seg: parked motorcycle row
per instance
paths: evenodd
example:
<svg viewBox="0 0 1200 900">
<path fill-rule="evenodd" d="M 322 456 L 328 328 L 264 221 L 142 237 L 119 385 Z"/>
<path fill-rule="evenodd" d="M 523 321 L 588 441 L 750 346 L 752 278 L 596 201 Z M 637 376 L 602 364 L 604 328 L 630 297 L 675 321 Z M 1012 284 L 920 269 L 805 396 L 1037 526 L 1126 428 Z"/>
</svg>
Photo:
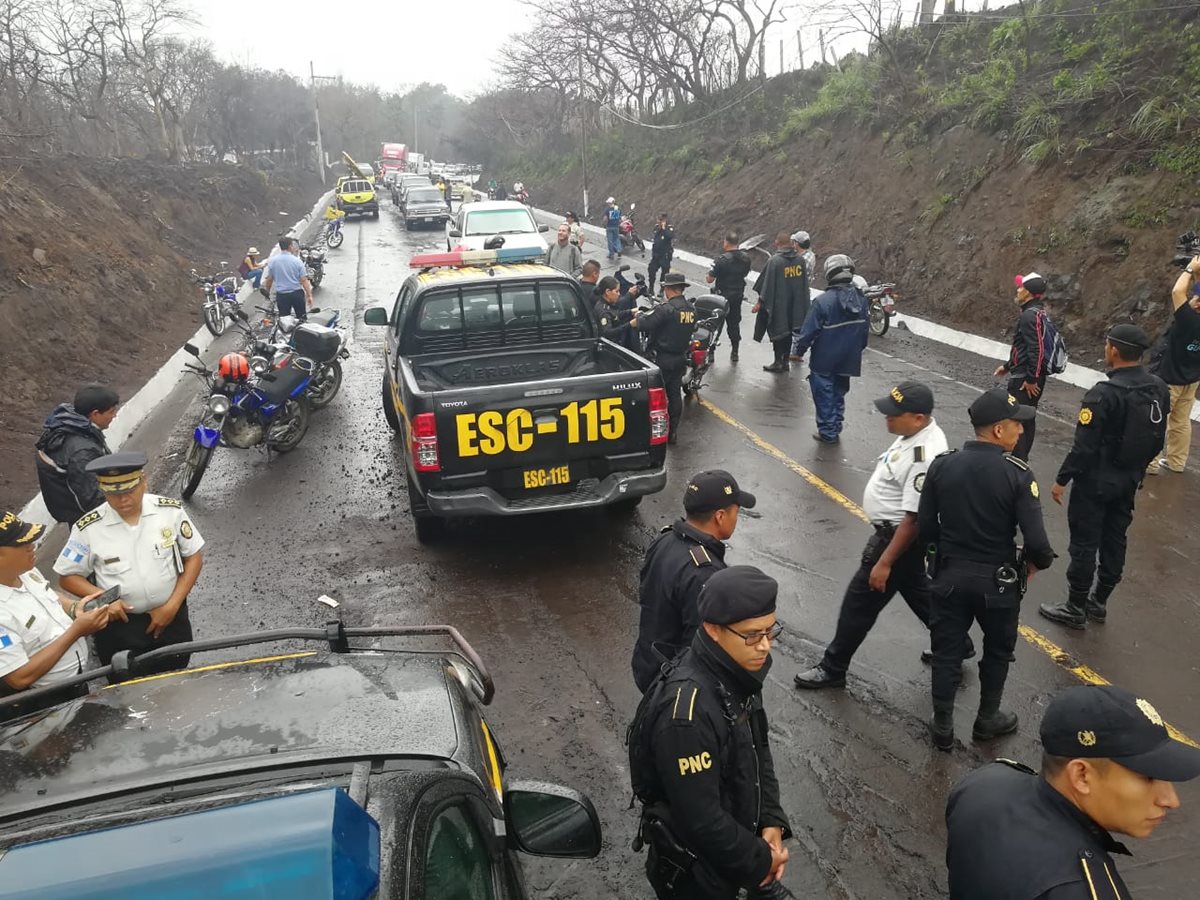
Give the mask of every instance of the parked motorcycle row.
<svg viewBox="0 0 1200 900">
<path fill-rule="evenodd" d="M 340 328 L 341 310 L 313 308 L 302 323 L 292 316 L 279 316 L 273 306 L 255 306 L 253 321 L 238 298 L 239 280 L 232 274 L 201 276 L 192 270 L 193 280 L 204 287 L 204 324 L 215 337 L 232 328 L 241 333 L 237 348 L 220 356 L 215 370 L 200 360 L 200 349 L 188 341 L 183 349 L 198 360 L 183 367 L 201 381 L 207 396 L 195 426 L 182 466 L 180 494 L 189 500 L 196 492 L 218 448 L 286 453 L 296 448 L 307 433 L 312 412 L 328 406 L 340 391 L 343 377 L 342 360 L 349 358 L 344 328 Z M 341 244 L 341 218 L 330 220 L 314 245 L 301 245 L 300 253 L 314 290 L 320 285 L 325 273 L 326 254 L 321 244 L 334 248 Z"/>
</svg>

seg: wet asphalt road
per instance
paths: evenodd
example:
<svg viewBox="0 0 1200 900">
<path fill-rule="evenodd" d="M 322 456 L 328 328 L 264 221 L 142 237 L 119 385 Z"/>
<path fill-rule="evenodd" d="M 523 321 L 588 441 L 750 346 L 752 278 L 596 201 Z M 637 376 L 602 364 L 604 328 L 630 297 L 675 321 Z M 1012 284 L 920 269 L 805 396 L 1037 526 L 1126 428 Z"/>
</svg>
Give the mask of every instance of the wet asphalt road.
<svg viewBox="0 0 1200 900">
<path fill-rule="evenodd" d="M 966 743 L 978 696 L 975 670 L 968 666 L 958 711 L 959 744 L 950 755 L 933 752 L 927 741 L 928 671 L 917 659 L 928 638 L 902 602 L 890 605 L 855 660 L 845 691 L 799 693 L 790 686 L 794 672 L 813 663 L 832 634 L 843 588 L 856 567 L 868 527 L 736 427 L 690 401 L 670 461 L 670 485 L 625 518 L 599 512 L 455 522 L 442 543 L 424 548 L 414 536 L 396 445 L 380 411 L 381 334 L 360 324 L 363 308 L 394 299 L 415 249 L 445 245 L 442 231 L 408 233 L 386 203 L 379 221 L 354 221 L 330 259 L 318 302 L 355 314 L 343 391 L 328 409 L 317 414 L 301 448 L 282 458 L 222 449 L 189 506 L 207 541 L 206 566 L 190 604 L 197 635 L 324 622 L 330 615 L 316 595 L 338 598 L 347 624 L 444 623 L 455 624 L 482 654 L 498 684 L 488 717 L 508 759 L 511 777 L 544 778 L 577 787 L 592 796 L 605 826 L 605 849 L 598 861 L 526 861 L 534 896 L 549 898 L 650 897 L 632 839 L 624 731 L 638 699 L 627 664 L 637 622 L 636 586 L 642 553 L 659 528 L 678 515 L 685 478 L 700 468 L 725 467 L 761 499 L 752 516 L 744 514 L 726 559 L 759 566 L 781 581 L 779 615 L 786 626 L 765 693 L 784 804 L 796 832 L 785 882 L 799 898 L 920 898 L 945 896 L 943 800 L 952 782 L 998 754 L 1038 765 L 1037 722 L 1051 694 L 1078 679 L 1033 643 L 1020 640 L 1006 698 L 1023 721 L 1019 734 L 986 747 Z M 1035 605 L 1065 593 L 1066 515 L 1049 500 L 1049 486 L 1068 445 L 1081 392 L 1056 383 L 1048 390 L 1031 463 L 1040 477 L 1051 539 L 1063 559 L 1033 581 L 1022 620 L 1102 676 L 1151 700 L 1183 733 L 1200 738 L 1195 636 L 1200 618 L 1188 528 L 1200 499 L 1195 472 L 1147 480 L 1130 535 L 1129 565 L 1105 626 L 1071 633 L 1039 618 Z M 935 388 L 938 420 L 954 446 L 968 438 L 965 408 L 990 379 L 995 363 L 894 330 L 873 344 L 848 398 L 847 427 L 839 447 L 812 442 L 812 409 L 803 368 L 778 377 L 762 372 L 770 347 L 747 342 L 735 368 L 723 347 L 703 396 L 760 438 L 858 503 L 876 456 L 891 440 L 870 401 L 904 378 L 926 378 Z M 1183 806 L 1121 868 L 1139 899 L 1190 896 L 1200 873 L 1193 847 L 1200 832 L 1200 790 L 1182 787 Z M 129 443 L 157 454 L 154 488 L 166 493 L 196 411 L 183 412 L 195 394 L 189 383 Z M 702 272 L 685 264 L 679 267 L 697 281 Z M 584 257 L 603 253 L 592 238 Z"/>
</svg>

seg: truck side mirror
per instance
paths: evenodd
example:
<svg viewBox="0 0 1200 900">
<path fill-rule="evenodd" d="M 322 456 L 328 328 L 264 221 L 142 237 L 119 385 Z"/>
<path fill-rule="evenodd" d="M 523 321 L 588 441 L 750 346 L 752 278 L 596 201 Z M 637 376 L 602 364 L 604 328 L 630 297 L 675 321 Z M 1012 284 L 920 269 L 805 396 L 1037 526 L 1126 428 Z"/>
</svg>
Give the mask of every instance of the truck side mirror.
<svg viewBox="0 0 1200 900">
<path fill-rule="evenodd" d="M 386 308 L 379 306 L 375 306 L 367 309 L 364 313 L 363 321 L 365 325 L 374 326 L 387 326 L 389 323 L 389 316 Z"/>
<path fill-rule="evenodd" d="M 509 837 L 516 849 L 533 855 L 564 858 L 595 858 L 601 848 L 601 826 L 593 805 L 586 796 L 569 788 L 543 782 L 517 782 L 506 788 L 504 803 Z"/>
</svg>

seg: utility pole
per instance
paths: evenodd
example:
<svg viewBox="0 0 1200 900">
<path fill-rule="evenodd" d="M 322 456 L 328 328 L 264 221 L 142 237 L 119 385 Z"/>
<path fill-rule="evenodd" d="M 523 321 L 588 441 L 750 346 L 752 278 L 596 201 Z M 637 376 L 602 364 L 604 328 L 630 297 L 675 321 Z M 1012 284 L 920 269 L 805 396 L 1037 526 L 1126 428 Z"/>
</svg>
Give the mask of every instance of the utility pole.
<svg viewBox="0 0 1200 900">
<path fill-rule="evenodd" d="M 587 167 L 587 134 L 586 107 L 584 99 L 583 54 L 581 49 L 578 55 L 579 110 L 581 125 L 581 158 L 583 197 L 583 206 L 584 220 L 588 220 L 589 214 L 588 180 Z"/>
<path fill-rule="evenodd" d="M 317 146 L 317 171 L 323 185 L 325 181 L 325 163 L 319 116 L 319 107 L 316 90 L 316 79 L 314 65 L 310 60 L 310 83 L 313 99 Z"/>
<path fill-rule="evenodd" d="M 779 71 L 781 75 L 784 73 L 784 42 L 781 38 L 779 41 Z"/>
<path fill-rule="evenodd" d="M 418 147 L 417 143 L 418 135 L 418 121 L 416 95 L 414 91 L 412 96 L 413 108 L 413 153 L 418 152 Z"/>
<path fill-rule="evenodd" d="M 802 41 L 801 34 L 801 30 L 797 29 L 796 33 L 798 52 L 799 69 L 804 70 L 804 62 Z"/>
</svg>

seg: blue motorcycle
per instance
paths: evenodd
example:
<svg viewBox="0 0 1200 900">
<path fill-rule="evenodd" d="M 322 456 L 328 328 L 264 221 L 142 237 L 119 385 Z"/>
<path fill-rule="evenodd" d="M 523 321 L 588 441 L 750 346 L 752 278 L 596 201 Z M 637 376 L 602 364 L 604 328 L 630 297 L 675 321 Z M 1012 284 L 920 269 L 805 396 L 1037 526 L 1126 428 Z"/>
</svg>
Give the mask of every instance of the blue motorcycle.
<svg viewBox="0 0 1200 900">
<path fill-rule="evenodd" d="M 232 316 L 241 308 L 238 293 L 239 284 L 236 276 L 229 274 L 220 274 L 209 276 L 201 276 L 192 268 L 190 275 L 193 282 L 201 286 L 204 293 L 203 309 L 202 313 L 205 326 L 213 336 L 218 337 L 225 331 L 227 319 Z"/>
<path fill-rule="evenodd" d="M 209 395 L 185 457 L 181 474 L 183 499 L 190 499 L 195 492 L 218 445 L 239 449 L 262 447 L 282 453 L 289 452 L 299 445 L 309 427 L 309 403 L 307 394 L 315 365 L 311 359 L 298 354 L 290 358 L 284 367 L 272 369 L 267 361 L 256 357 L 252 363 L 243 354 L 229 353 L 222 357 L 217 372 L 202 364 L 185 364 L 185 369 L 197 375 L 208 389 Z M 188 342 L 183 349 L 198 359 L 201 351 Z"/>
</svg>

